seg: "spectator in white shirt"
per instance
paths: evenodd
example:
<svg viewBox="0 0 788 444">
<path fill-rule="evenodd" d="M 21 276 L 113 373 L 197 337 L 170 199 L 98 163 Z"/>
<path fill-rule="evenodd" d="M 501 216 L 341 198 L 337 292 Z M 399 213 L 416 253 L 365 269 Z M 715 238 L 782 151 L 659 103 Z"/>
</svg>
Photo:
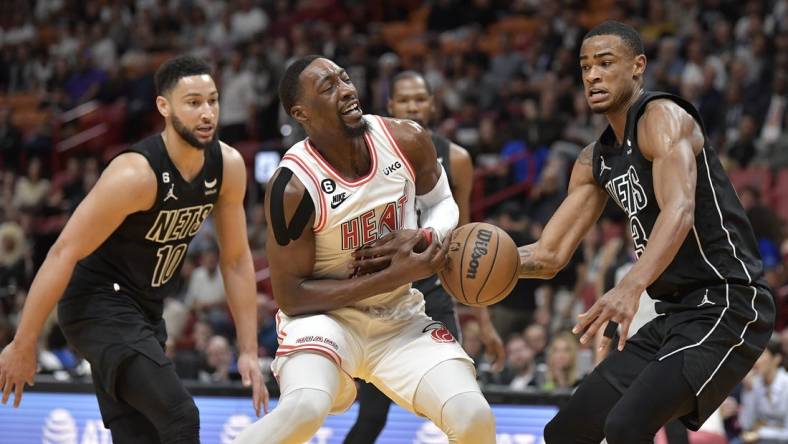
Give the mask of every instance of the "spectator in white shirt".
<svg viewBox="0 0 788 444">
<path fill-rule="evenodd" d="M 222 277 L 218 267 L 218 251 L 214 245 L 206 249 L 201 255 L 200 264 L 193 272 L 189 282 L 184 304 L 195 312 L 199 318 L 208 322 L 216 330 L 222 330 L 230 320 L 225 300 L 225 294 Z"/>
<path fill-rule="evenodd" d="M 742 438 L 743 443 L 772 444 L 783 444 L 788 443 L 788 373 L 782 366 L 784 354 L 778 337 L 774 336 L 769 342 L 766 349 L 756 363 L 751 373 L 744 381 L 739 419 L 743 431 Z"/>
</svg>

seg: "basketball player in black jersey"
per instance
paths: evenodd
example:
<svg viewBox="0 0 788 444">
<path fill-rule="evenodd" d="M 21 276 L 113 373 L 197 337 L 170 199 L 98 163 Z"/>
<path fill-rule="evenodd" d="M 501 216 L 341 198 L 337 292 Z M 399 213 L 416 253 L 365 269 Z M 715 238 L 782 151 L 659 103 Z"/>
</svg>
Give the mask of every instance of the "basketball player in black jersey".
<svg viewBox="0 0 788 444">
<path fill-rule="evenodd" d="M 58 301 L 59 322 L 68 341 L 90 362 L 93 380 L 104 424 L 111 430 L 113 443 L 199 443 L 199 414 L 192 399 L 179 380 L 163 349 L 166 333 L 162 318 L 163 298 L 179 287 L 179 272 L 189 243 L 209 214 L 214 213 L 221 253 L 220 263 L 230 308 L 237 327 L 239 350 L 238 368 L 245 385 L 253 387 L 253 405 L 259 415 L 261 402 L 267 406 L 268 395 L 263 384 L 257 358 L 256 321 L 256 296 L 253 266 L 247 240 L 243 203 L 246 181 L 246 167 L 238 152 L 218 140 L 216 131 L 219 114 L 218 94 L 207 63 L 186 55 L 164 63 L 156 73 L 157 107 L 167 123 L 163 132 L 142 140 L 111 161 L 90 193 L 77 208 L 42 265 L 31 286 L 15 338 L 0 355 L 0 381 L 4 405 L 15 390 L 14 407 L 20 404 L 24 383 L 33 384 L 38 341 L 43 323 Z"/>
<path fill-rule="evenodd" d="M 585 379 L 568 402 L 545 428 L 546 443 L 599 443 L 604 436 L 610 444 L 651 443 L 660 426 L 677 417 L 691 430 L 697 430 L 753 365 L 767 343 L 773 327 L 774 309 L 772 296 L 765 283 L 759 254 L 753 232 L 734 190 L 706 136 L 698 112 L 689 102 L 673 95 L 642 90 L 646 59 L 638 32 L 626 24 L 605 21 L 585 35 L 579 57 L 586 98 L 593 112 L 606 115 L 609 125 L 598 140 L 585 148 L 574 165 L 568 195 L 546 226 L 538 242 L 520 247 L 521 277 L 549 278 L 566 265 L 582 238 L 599 217 L 609 196 L 626 212 L 638 260 L 623 280 L 580 316 L 574 332 L 582 335 L 581 343 L 588 343 L 600 329 L 613 337 L 615 322 L 622 328 L 617 348 Z M 656 300 L 658 316 L 626 341 L 629 327 L 643 290 Z M 604 338 L 602 348 L 611 340 Z"/>
<path fill-rule="evenodd" d="M 427 129 L 435 109 L 434 98 L 426 81 L 421 74 L 414 71 L 405 71 L 392 78 L 388 111 L 393 118 L 413 120 Z M 452 189 L 452 193 L 459 209 L 459 226 L 470 222 L 470 198 L 472 185 L 473 167 L 471 158 L 467 150 L 436 133 L 431 131 L 432 141 L 439 161 L 443 166 Z M 345 444 L 365 444 L 374 442 L 380 434 L 386 423 L 391 400 L 372 384 L 361 382 L 358 395 L 359 413 L 355 423 L 344 440 Z M 462 338 L 454 306 L 454 300 L 444 291 L 437 278 L 437 274 L 429 278 L 414 283 L 414 287 L 418 288 L 425 297 L 425 312 L 431 318 L 444 324 L 456 339 Z M 481 339 L 488 353 L 494 356 L 493 371 L 501 371 L 505 358 L 505 351 L 502 342 L 490 320 L 489 313 L 485 307 L 475 308 L 481 329 Z"/>
</svg>

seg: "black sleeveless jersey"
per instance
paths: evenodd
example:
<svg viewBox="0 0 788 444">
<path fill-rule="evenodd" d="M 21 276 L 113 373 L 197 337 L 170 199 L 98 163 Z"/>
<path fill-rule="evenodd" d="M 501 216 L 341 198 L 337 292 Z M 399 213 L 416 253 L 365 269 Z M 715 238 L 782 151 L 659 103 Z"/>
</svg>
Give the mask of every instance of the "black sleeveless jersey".
<svg viewBox="0 0 788 444">
<path fill-rule="evenodd" d="M 435 147 L 438 161 L 441 163 L 447 175 L 447 179 L 451 185 L 452 183 L 451 169 L 450 162 L 450 148 L 451 142 L 446 138 L 434 132 L 431 134 L 432 142 Z"/>
<path fill-rule="evenodd" d="M 177 291 L 180 284 L 180 271 L 189 243 L 213 209 L 222 185 L 223 162 L 220 145 L 218 141 L 205 150 L 205 161 L 202 169 L 190 183 L 184 180 L 168 155 L 161 135 L 155 134 L 132 146 L 124 152 L 135 152 L 144 155 L 157 178 L 157 194 L 154 206 L 148 210 L 130 214 L 99 248 L 77 264 L 61 304 L 61 314 L 66 306 L 74 308 L 64 311 L 68 318 L 68 312 L 81 310 L 80 305 L 75 303 L 86 294 L 104 293 L 123 294 L 141 307 L 149 319 L 160 319 L 164 297 Z"/>
<path fill-rule="evenodd" d="M 424 294 L 427 314 L 448 312 L 454 310 L 454 300 L 444 291 L 440 284 L 436 275 L 430 277 L 414 283 L 414 286 Z M 450 161 L 450 148 L 451 142 L 446 138 L 432 131 L 431 138 L 435 147 L 438 160 L 442 165 L 446 174 L 450 184 L 452 184 L 451 168 Z"/>
<path fill-rule="evenodd" d="M 679 302 L 683 294 L 693 289 L 715 285 L 725 282 L 746 285 L 758 284 L 765 285 L 762 279 L 762 263 L 751 225 L 715 152 L 709 145 L 704 131 L 704 146 L 696 158 L 697 174 L 695 201 L 694 224 L 673 260 L 662 274 L 647 289 L 652 298 L 672 302 Z M 597 183 L 604 188 L 614 201 L 627 215 L 637 257 L 643 253 L 660 210 L 654 192 L 651 162 L 642 155 L 637 142 L 637 123 L 648 102 L 657 99 L 672 100 L 688 112 L 704 128 L 699 114 L 692 104 L 677 96 L 660 92 L 644 92 L 628 111 L 623 144 L 619 147 L 612 128 L 608 126 L 595 144 L 593 150 L 593 176 Z"/>
</svg>

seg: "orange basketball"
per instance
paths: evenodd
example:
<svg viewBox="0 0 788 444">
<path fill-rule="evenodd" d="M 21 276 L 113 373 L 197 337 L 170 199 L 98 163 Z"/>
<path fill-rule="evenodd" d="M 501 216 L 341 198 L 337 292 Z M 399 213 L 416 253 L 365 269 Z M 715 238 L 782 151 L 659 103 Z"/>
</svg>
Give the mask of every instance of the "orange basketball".
<svg viewBox="0 0 788 444">
<path fill-rule="evenodd" d="M 471 306 L 487 306 L 497 303 L 509 294 L 518 281 L 519 255 L 517 246 L 508 234 L 497 226 L 485 223 L 469 223 L 458 228 L 453 232 L 448 254 L 448 264 L 438 275 L 444 289 L 459 302 Z"/>
</svg>

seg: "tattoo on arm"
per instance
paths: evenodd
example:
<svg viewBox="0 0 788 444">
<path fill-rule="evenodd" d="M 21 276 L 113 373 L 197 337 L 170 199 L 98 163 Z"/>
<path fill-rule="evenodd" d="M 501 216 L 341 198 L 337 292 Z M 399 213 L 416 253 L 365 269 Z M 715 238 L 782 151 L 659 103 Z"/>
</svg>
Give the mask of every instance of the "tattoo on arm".
<svg viewBox="0 0 788 444">
<path fill-rule="evenodd" d="M 519 251 L 520 261 L 520 274 L 524 274 L 535 273 L 540 271 L 544 269 L 544 264 L 540 261 L 538 259 L 534 258 L 534 254 L 528 249 L 523 249 Z"/>
<path fill-rule="evenodd" d="M 273 183 L 270 199 L 271 226 L 277 242 L 280 246 L 285 246 L 292 240 L 297 240 L 302 234 L 314 210 L 314 205 L 307 191 L 306 190 L 289 224 L 286 222 L 284 206 L 284 197 L 285 189 L 293 173 L 288 169 L 283 168 Z"/>
<path fill-rule="evenodd" d="M 578 164 L 590 166 L 592 164 L 593 152 L 593 144 L 583 149 L 579 155 L 577 160 Z"/>
</svg>

